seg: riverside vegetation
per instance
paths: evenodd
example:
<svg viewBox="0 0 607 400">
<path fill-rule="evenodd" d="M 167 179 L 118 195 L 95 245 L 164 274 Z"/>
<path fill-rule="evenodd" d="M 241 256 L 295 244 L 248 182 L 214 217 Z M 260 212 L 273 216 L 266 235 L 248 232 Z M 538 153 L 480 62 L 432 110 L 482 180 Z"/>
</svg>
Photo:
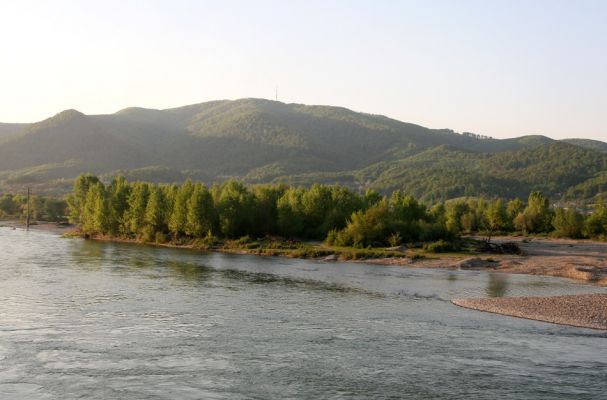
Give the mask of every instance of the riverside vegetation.
<svg viewBox="0 0 607 400">
<path fill-rule="evenodd" d="M 432 252 L 450 252 L 462 250 L 462 234 L 480 233 L 486 235 L 486 244 L 497 233 L 522 233 L 577 238 L 605 238 L 607 231 L 607 206 L 600 200 L 590 215 L 585 215 L 574 209 L 552 208 L 548 198 L 539 192 L 531 192 L 526 203 L 519 199 L 510 200 L 477 198 L 447 201 L 427 206 L 411 196 L 396 190 L 388 197 L 371 189 L 360 195 L 342 186 L 317 184 L 308 188 L 274 185 L 247 186 L 237 181 L 230 181 L 210 187 L 189 180 L 182 184 L 161 185 L 142 182 L 129 182 L 120 175 L 106 185 L 97 176 L 81 175 L 75 182 L 73 193 L 67 199 L 70 222 L 77 224 L 83 236 L 206 248 L 240 250 L 259 254 L 319 257 L 334 254 L 349 258 L 402 256 L 403 243 Z"/>
</svg>

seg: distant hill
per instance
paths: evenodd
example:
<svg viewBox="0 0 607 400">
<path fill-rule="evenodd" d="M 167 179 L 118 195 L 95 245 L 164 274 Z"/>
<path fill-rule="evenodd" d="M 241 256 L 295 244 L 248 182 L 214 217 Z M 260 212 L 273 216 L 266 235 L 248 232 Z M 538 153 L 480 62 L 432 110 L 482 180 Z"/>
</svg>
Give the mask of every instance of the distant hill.
<svg viewBox="0 0 607 400">
<path fill-rule="evenodd" d="M 607 159 L 602 142 L 579 139 L 556 141 L 544 136 L 529 136 L 500 140 L 467 133 L 459 134 L 447 129 L 431 129 L 377 115 L 361 113 L 339 107 L 293 104 L 257 99 L 242 99 L 233 101 L 215 101 L 164 110 L 128 108 L 111 115 L 86 115 L 74 110 L 67 110 L 41 122 L 30 124 L 0 124 L 0 190 L 15 190 L 26 185 L 38 185 L 39 190 L 65 190 L 72 179 L 82 172 L 90 172 L 109 177 L 120 172 L 130 178 L 166 182 L 180 181 L 190 177 L 208 182 L 236 178 L 251 183 L 276 182 L 282 181 L 305 185 L 316 182 L 341 183 L 361 190 L 372 187 L 384 191 L 402 188 L 429 201 L 469 195 L 525 196 L 530 190 L 540 189 L 555 197 L 582 197 L 601 188 L 588 191 L 572 189 L 586 183 L 591 186 L 607 173 Z"/>
<path fill-rule="evenodd" d="M 589 149 L 607 153 L 607 143 L 601 141 L 589 139 L 570 138 L 572 139 L 565 139 L 561 141 L 571 144 Z"/>
<path fill-rule="evenodd" d="M 4 139 L 11 136 L 11 135 L 15 134 L 29 125 L 30 124 L 8 123 L 0 123 L 0 142 Z"/>
</svg>

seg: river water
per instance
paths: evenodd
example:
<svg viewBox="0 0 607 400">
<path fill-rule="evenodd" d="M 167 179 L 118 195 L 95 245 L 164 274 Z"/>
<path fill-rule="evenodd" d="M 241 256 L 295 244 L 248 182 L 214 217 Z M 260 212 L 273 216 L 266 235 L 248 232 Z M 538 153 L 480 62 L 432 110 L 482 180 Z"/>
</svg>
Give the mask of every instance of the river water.
<svg viewBox="0 0 607 400">
<path fill-rule="evenodd" d="M 48 232 L 0 229 L 0 399 L 438 399 L 607 399 L 607 333 L 501 316 L 459 308 L 448 301 L 455 297 L 564 294 L 607 291 L 600 288 L 556 278 L 463 271 L 431 270 L 349 263 L 337 263 L 221 254 L 66 239 Z"/>
</svg>

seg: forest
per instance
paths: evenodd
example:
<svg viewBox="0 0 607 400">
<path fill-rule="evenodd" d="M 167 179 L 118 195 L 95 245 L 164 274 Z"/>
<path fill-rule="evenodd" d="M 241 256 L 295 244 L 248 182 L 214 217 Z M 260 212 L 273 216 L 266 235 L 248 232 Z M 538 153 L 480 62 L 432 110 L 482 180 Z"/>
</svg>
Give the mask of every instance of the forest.
<svg viewBox="0 0 607 400">
<path fill-rule="evenodd" d="M 84 236 L 104 236 L 128 238 L 144 242 L 185 244 L 194 241 L 211 244 L 222 239 L 273 237 L 312 241 L 323 241 L 329 245 L 359 248 L 397 246 L 402 244 L 417 243 L 442 244 L 446 248 L 464 234 L 482 234 L 488 239 L 497 234 L 516 233 L 534 235 L 550 235 L 558 237 L 606 239 L 607 231 L 607 205 L 600 199 L 590 213 L 583 213 L 573 208 L 554 208 L 547 197 L 540 192 L 532 192 L 525 201 L 515 198 L 507 201 L 499 198 L 466 198 L 426 205 L 415 198 L 398 190 L 385 197 L 372 189 L 360 194 L 342 186 L 316 184 L 308 188 L 269 184 L 249 186 L 232 180 L 209 187 L 189 180 L 180 185 L 175 184 L 167 185 L 142 182 L 129 182 L 120 175 L 105 185 L 97 176 L 81 175 L 75 182 L 73 193 L 67 198 L 70 222 L 77 225 Z"/>
</svg>

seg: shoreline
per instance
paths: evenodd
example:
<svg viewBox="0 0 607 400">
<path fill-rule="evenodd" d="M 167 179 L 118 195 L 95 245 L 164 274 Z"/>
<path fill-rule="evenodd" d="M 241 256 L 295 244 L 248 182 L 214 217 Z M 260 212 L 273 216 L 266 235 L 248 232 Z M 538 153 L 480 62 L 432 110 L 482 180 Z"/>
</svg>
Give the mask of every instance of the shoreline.
<svg viewBox="0 0 607 400">
<path fill-rule="evenodd" d="M 496 238 L 495 242 L 513 241 L 520 245 L 524 253 L 520 255 L 504 255 L 488 253 L 468 254 L 430 254 L 421 258 L 410 257 L 404 253 L 388 257 L 365 257 L 365 251 L 361 249 L 362 257 L 353 259 L 350 253 L 359 251 L 353 248 L 336 248 L 320 245 L 310 245 L 310 253 L 318 252 L 327 254 L 316 256 L 299 255 L 295 250 L 282 253 L 272 249 L 214 246 L 198 247 L 192 244 L 158 243 L 150 243 L 128 238 L 104 237 L 93 237 L 89 240 L 146 245 L 158 247 L 185 249 L 232 254 L 247 254 L 265 257 L 281 257 L 307 259 L 318 261 L 332 262 L 336 261 L 374 264 L 379 265 L 393 265 L 413 268 L 475 270 L 519 274 L 550 276 L 570 279 L 579 283 L 603 286 L 607 286 L 607 243 L 588 240 L 577 240 L 565 239 L 508 237 Z M 568 252 L 575 244 L 584 255 L 563 255 L 563 252 Z M 545 254 L 545 246 L 558 246 L 561 250 L 549 255 Z M 595 255 L 587 251 L 587 246 L 599 248 Z M 391 253 L 385 249 L 378 249 L 377 252 Z"/>
<path fill-rule="evenodd" d="M 49 231 L 58 234 L 64 234 L 74 230 L 74 225 L 64 224 L 53 222 L 41 221 L 37 221 L 30 224 L 30 230 L 34 230 Z M 0 220 L 0 228 L 19 229 L 25 230 L 26 226 L 24 222 L 19 221 L 15 220 Z"/>
<path fill-rule="evenodd" d="M 393 265 L 414 268 L 465 270 L 480 270 L 506 273 L 551 276 L 565 278 L 581 283 L 603 286 L 607 286 L 607 242 L 588 240 L 558 239 L 554 238 L 501 236 L 493 238 L 493 243 L 515 242 L 523 253 L 519 255 L 484 253 L 422 253 L 409 249 L 394 250 L 389 248 L 363 249 L 331 247 L 316 243 L 299 243 L 300 247 L 281 247 L 263 246 L 247 248 L 245 244 L 237 244 L 227 241 L 220 245 L 198 245 L 194 242 L 183 244 L 169 242 L 165 243 L 145 242 L 137 239 L 105 236 L 95 236 L 87 239 L 99 241 L 145 245 L 157 247 L 183 249 L 234 254 L 248 254 L 266 257 L 275 256 L 325 261 L 360 262 L 381 265 Z M 30 229 L 51 231 L 55 234 L 81 236 L 73 225 L 63 225 L 55 223 L 41 222 L 30 225 Z M 25 225 L 19 221 L 0 221 L 0 227 L 25 229 Z"/>
</svg>

